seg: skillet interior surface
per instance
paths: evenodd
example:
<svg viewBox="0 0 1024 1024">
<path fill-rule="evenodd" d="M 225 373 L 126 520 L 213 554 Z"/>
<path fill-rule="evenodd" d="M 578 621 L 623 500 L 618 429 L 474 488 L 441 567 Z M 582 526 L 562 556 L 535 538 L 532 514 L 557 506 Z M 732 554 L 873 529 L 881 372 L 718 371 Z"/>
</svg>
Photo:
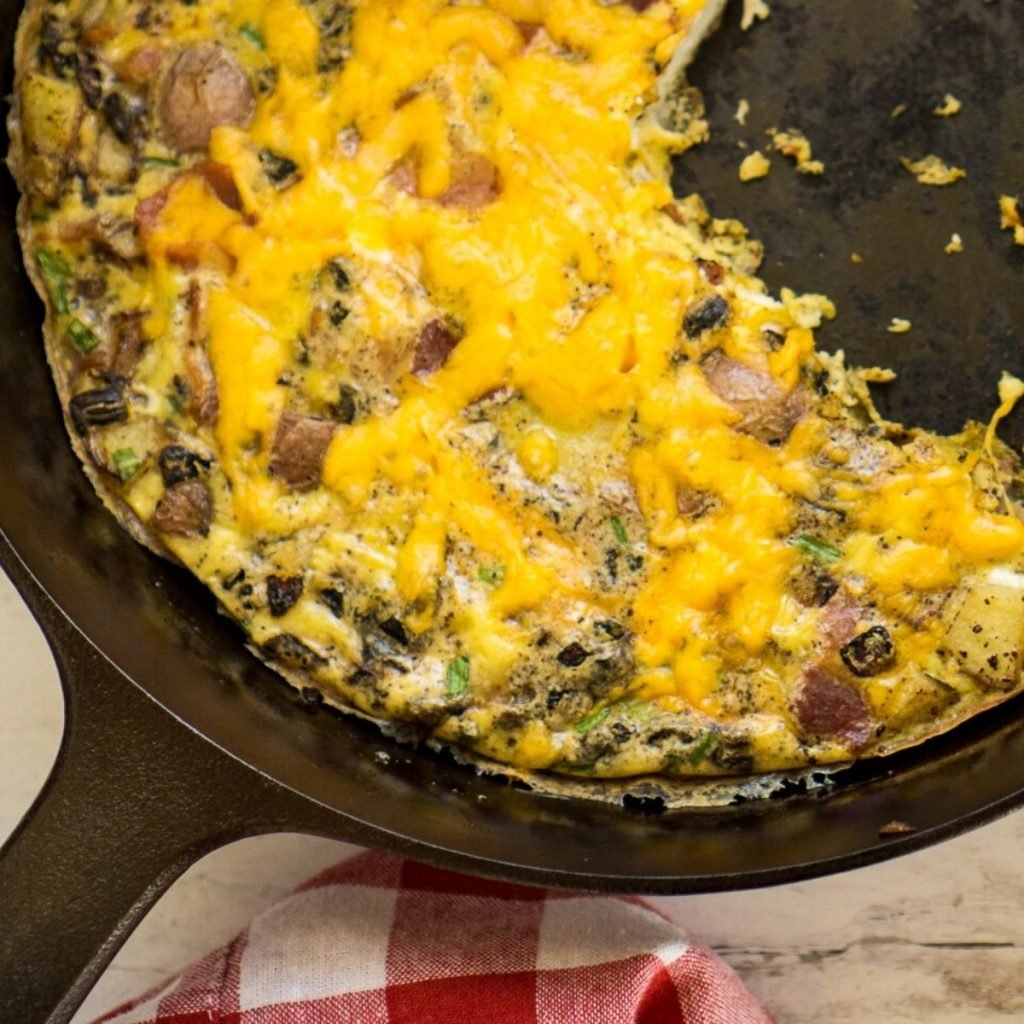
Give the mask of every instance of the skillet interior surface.
<svg viewBox="0 0 1024 1024">
<path fill-rule="evenodd" d="M 926 844 L 1007 810 L 1024 799 L 1024 705 L 1016 700 L 919 749 L 845 773 L 826 796 L 797 795 L 725 809 L 665 814 L 543 797 L 474 773 L 445 757 L 399 746 L 363 723 L 310 707 L 243 649 L 240 632 L 217 614 L 214 601 L 198 584 L 132 542 L 101 507 L 70 450 L 42 352 L 41 312 L 23 272 L 14 226 L 15 188 L 6 175 L 0 187 L 0 257 L 7 275 L 0 297 L 0 529 L 43 589 L 104 655 L 165 709 L 223 749 L 304 797 L 338 812 L 336 835 L 345 838 L 351 819 L 369 825 L 381 846 L 488 874 L 571 887 L 673 892 L 741 887 L 788 880 L 861 864 Z M 948 0 L 940 6 L 888 0 L 883 17 L 865 18 L 861 0 L 774 0 L 772 20 L 745 36 L 739 30 L 737 4 L 691 76 L 708 94 L 714 140 L 686 156 L 677 171 L 678 192 L 699 189 L 718 216 L 740 216 L 766 244 L 768 284 L 829 292 L 841 317 L 819 335 L 822 348 L 844 347 L 852 361 L 894 366 L 902 379 L 880 397 L 886 413 L 947 431 L 992 412 L 1000 369 L 1024 373 L 1024 353 L 1016 332 L 1024 322 L 1024 251 L 999 232 L 995 195 L 1024 188 L 1020 141 L 1024 136 L 1024 5 L 1011 1 Z M 745 188 L 736 179 L 740 138 L 758 146 L 771 123 L 804 129 L 828 168 L 823 180 L 799 177 L 779 157 L 768 180 Z M 947 190 L 925 189 L 899 168 L 897 158 L 935 151 L 969 170 L 969 181 Z M 0 0 L 4 14 L 3 82 L 8 93 L 17 0 Z M 965 112 L 947 122 L 928 113 L 948 90 L 963 99 Z M 913 834 L 880 840 L 877 829 L 893 819 L 912 822 Z M 910 335 L 888 335 L 884 327 L 892 315 L 913 320 Z M 954 230 L 965 238 L 966 252 L 949 257 L 941 249 Z M 754 105 L 745 130 L 731 121 L 740 98 Z M 1003 435 L 1020 444 L 1020 416 Z M 895 121 L 889 111 L 901 102 L 910 109 Z"/>
</svg>

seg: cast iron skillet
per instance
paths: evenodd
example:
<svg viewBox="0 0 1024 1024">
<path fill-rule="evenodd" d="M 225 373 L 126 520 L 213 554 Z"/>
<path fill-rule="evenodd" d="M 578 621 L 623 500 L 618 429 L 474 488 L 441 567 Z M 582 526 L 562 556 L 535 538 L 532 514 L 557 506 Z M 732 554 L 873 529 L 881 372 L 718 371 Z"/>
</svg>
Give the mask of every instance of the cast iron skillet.
<svg viewBox="0 0 1024 1024">
<path fill-rule="evenodd" d="M 1024 707 L 1019 699 L 918 750 L 849 772 L 824 796 L 801 795 L 714 811 L 656 815 L 641 793 L 626 809 L 547 798 L 476 775 L 447 758 L 399 746 L 363 724 L 308 705 L 243 650 L 239 631 L 221 618 L 203 588 L 130 541 L 101 508 L 68 446 L 39 342 L 40 309 L 23 275 L 13 225 L 15 191 L 6 177 L 0 189 L 0 254 L 6 282 L 0 293 L 0 559 L 45 630 L 60 668 L 67 710 L 66 731 L 54 774 L 0 857 L 0 1022 L 66 1021 L 145 910 L 183 869 L 206 851 L 240 836 L 274 830 L 317 832 L 476 874 L 579 889 L 679 893 L 775 884 L 859 866 L 933 843 L 1006 812 L 1024 801 Z M 688 155 L 678 173 L 679 192 L 698 186 L 719 215 L 740 214 L 769 244 L 765 273 L 771 284 L 830 291 L 842 318 L 821 334 L 825 347 L 844 347 L 854 361 L 896 366 L 903 380 L 882 396 L 886 412 L 949 431 L 968 418 L 989 415 L 1000 368 L 1024 373 L 1018 330 L 1024 322 L 1024 256 L 997 227 L 995 195 L 1024 188 L 1020 143 L 1024 126 L 1024 6 L 1014 0 L 947 0 L 942 3 L 774 0 L 772 21 L 743 37 L 733 8 L 725 28 L 705 50 L 693 77 L 712 99 L 713 143 Z M 737 137 L 758 143 L 771 123 L 803 127 L 829 167 L 823 180 L 800 178 L 780 158 L 768 180 L 745 188 L 736 180 Z M 899 169 L 896 158 L 934 151 L 970 169 L 969 181 L 947 190 L 924 189 Z M 7 91 L 17 0 L 0 0 L 5 17 L 3 69 Z M 964 100 L 964 113 L 947 122 L 928 113 L 947 90 Z M 743 96 L 754 104 L 746 130 L 731 123 L 732 110 Z M 883 840 L 878 829 L 894 819 L 911 824 L 915 832 Z M 883 330 L 892 315 L 912 319 L 912 333 L 892 336 Z M 950 258 L 941 249 L 953 230 L 963 235 L 967 252 Z M 903 102 L 909 110 L 893 121 L 888 112 Z M 1020 443 L 1020 418 L 1005 434 Z"/>
</svg>

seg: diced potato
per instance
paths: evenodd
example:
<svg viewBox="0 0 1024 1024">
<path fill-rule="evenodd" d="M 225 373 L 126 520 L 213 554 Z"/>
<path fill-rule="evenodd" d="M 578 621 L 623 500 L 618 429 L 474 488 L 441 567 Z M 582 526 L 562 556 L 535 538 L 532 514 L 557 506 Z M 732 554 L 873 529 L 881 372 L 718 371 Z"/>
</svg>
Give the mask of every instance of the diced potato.
<svg viewBox="0 0 1024 1024">
<path fill-rule="evenodd" d="M 21 110 L 24 128 L 32 150 L 36 153 L 64 156 L 73 141 L 79 116 L 80 94 L 76 84 L 36 73 L 30 73 L 25 77 L 21 94 Z"/>
<path fill-rule="evenodd" d="M 905 667 L 898 673 L 872 680 L 866 684 L 865 691 L 870 707 L 877 717 L 886 721 L 890 728 L 900 729 L 912 724 L 936 721 L 944 710 L 959 700 L 957 689 L 947 681 L 937 679 L 924 673 L 915 664 Z"/>
<path fill-rule="evenodd" d="M 1024 589 L 980 582 L 968 594 L 950 625 L 947 636 L 949 649 L 965 672 L 987 686 L 1008 690 L 1018 683 L 1022 667 L 1022 646 L 1024 642 Z"/>
</svg>

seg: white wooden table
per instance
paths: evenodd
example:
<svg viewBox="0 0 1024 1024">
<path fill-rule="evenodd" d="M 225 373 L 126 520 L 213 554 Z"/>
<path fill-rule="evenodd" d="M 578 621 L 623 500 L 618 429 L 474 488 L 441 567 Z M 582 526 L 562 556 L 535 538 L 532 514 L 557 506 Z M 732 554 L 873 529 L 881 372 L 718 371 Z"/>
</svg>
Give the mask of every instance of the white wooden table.
<svg viewBox="0 0 1024 1024">
<path fill-rule="evenodd" d="M 830 878 L 750 892 L 657 899 L 656 904 L 723 954 L 782 1024 L 968 1024 L 1024 1018 L 1024 815 L 1017 814 L 959 839 L 895 861 Z M 308 875 L 356 850 L 345 844 L 292 834 L 243 840 L 208 856 L 178 881 L 122 949 L 74 1021 L 85 1022 L 169 975 L 232 936 L 249 918 Z M 61 725 L 61 700 L 54 664 L 38 630 L 5 577 L 0 575 L 0 840 L 7 836 L 41 785 L 56 753 Z"/>
</svg>

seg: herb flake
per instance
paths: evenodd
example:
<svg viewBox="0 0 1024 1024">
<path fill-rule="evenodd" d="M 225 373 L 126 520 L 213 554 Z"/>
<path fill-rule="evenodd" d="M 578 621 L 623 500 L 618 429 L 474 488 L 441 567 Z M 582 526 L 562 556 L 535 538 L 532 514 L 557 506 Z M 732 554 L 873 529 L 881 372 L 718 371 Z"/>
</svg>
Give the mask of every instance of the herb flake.
<svg viewBox="0 0 1024 1024">
<path fill-rule="evenodd" d="M 40 249 L 36 254 L 39 267 L 44 279 L 56 312 L 61 315 L 69 313 L 66 282 L 70 272 L 70 267 L 61 256 L 48 250 Z"/>
<path fill-rule="evenodd" d="M 499 586 L 504 582 L 506 570 L 504 565 L 498 564 L 495 565 L 479 567 L 477 575 L 479 580 L 493 586 Z"/>
<path fill-rule="evenodd" d="M 828 562 L 834 562 L 842 556 L 842 550 L 809 534 L 802 534 L 795 538 L 792 543 L 802 551 L 821 561 Z"/>
<path fill-rule="evenodd" d="M 252 22 L 246 21 L 239 27 L 239 35 L 257 49 L 262 51 L 265 50 L 266 46 L 263 36 Z"/>
<path fill-rule="evenodd" d="M 577 722 L 574 727 L 577 733 L 583 734 L 600 725 L 607 719 L 611 712 L 610 706 L 604 706 L 589 713 Z"/>
<path fill-rule="evenodd" d="M 100 338 L 81 321 L 75 317 L 68 325 L 67 334 L 72 344 L 83 354 L 88 354 L 101 344 Z"/>
<path fill-rule="evenodd" d="M 617 541 L 624 545 L 629 543 L 629 539 L 627 531 L 621 519 L 617 516 L 613 516 L 609 521 L 610 528 Z"/>
<path fill-rule="evenodd" d="M 695 765 L 702 761 L 718 743 L 718 734 L 712 730 L 708 730 L 700 739 L 688 756 L 687 760 L 691 765 Z"/>
<path fill-rule="evenodd" d="M 448 697 L 457 697 L 462 696 L 469 692 L 470 686 L 470 661 L 468 656 L 460 655 L 448 664 L 446 678 L 446 692 Z"/>
<path fill-rule="evenodd" d="M 133 448 L 127 447 L 113 451 L 112 458 L 116 473 L 122 482 L 126 482 L 134 476 L 141 469 L 142 461 Z"/>
<path fill-rule="evenodd" d="M 180 167 L 180 163 L 177 159 L 155 155 L 144 155 L 141 161 L 143 166 L 149 169 L 156 168 L 176 168 Z"/>
</svg>

